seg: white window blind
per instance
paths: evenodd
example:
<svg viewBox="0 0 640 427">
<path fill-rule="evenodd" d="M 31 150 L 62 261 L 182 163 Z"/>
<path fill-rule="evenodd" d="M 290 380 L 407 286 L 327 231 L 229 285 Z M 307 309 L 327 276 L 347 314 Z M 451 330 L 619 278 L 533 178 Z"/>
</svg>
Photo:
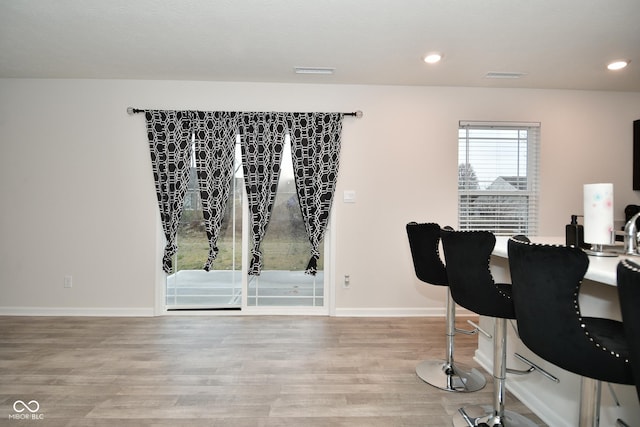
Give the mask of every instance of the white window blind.
<svg viewBox="0 0 640 427">
<path fill-rule="evenodd" d="M 508 235 L 523 234 L 530 236 L 537 234 L 538 214 L 538 165 L 540 141 L 540 123 L 480 122 L 461 121 L 459 125 L 459 159 L 458 163 L 459 221 L 459 230 L 487 230 L 499 235 Z"/>
</svg>

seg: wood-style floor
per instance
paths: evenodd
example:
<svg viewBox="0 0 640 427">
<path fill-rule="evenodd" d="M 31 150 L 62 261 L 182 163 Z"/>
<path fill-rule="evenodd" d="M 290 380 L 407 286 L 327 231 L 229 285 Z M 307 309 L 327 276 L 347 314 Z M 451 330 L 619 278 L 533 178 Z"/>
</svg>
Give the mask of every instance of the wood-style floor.
<svg viewBox="0 0 640 427">
<path fill-rule="evenodd" d="M 485 389 L 472 393 L 451 393 L 439 390 L 421 381 L 415 374 L 415 367 L 422 359 L 443 358 L 445 345 L 445 323 L 443 318 L 350 318 L 271 316 L 167 316 L 152 318 L 21 317 L 0 317 L 0 426 L 224 426 L 242 427 L 247 426 L 449 426 L 453 415 L 461 405 L 492 403 L 492 383 L 490 375 Z M 478 338 L 457 334 L 455 360 L 478 367 L 472 358 Z M 528 416 L 543 425 L 526 407 L 507 394 L 507 408 Z M 30 422 L 16 418 L 20 415 L 40 418 Z"/>
</svg>

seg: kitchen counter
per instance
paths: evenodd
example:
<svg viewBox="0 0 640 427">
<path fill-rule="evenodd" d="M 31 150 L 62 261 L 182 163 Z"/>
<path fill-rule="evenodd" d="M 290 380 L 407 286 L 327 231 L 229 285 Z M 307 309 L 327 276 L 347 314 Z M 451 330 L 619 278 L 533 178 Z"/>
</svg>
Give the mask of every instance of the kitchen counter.
<svg viewBox="0 0 640 427">
<path fill-rule="evenodd" d="M 584 278 L 601 283 L 615 286 L 617 285 L 616 276 L 616 271 L 617 265 L 621 259 L 628 258 L 640 263 L 640 257 L 636 256 L 619 255 L 617 256 L 608 256 L 604 257 L 594 256 L 589 256 L 589 268 Z M 510 237 L 502 236 L 496 236 L 496 244 L 492 255 L 504 258 L 508 258 L 507 249 L 507 243 Z M 534 237 L 530 239 L 534 243 L 564 245 L 565 240 L 564 237 Z M 622 253 L 622 244 L 613 246 L 607 248 L 614 253 Z"/>
<path fill-rule="evenodd" d="M 514 369 L 527 369 L 528 367 L 514 357 L 512 353 L 516 352 L 529 359 L 560 379 L 559 383 L 552 382 L 536 371 L 528 375 L 508 375 L 506 383 L 507 389 L 541 418 L 547 425 L 555 427 L 574 427 L 578 425 L 578 418 L 580 387 L 580 377 L 557 367 L 541 359 L 527 349 L 519 339 L 515 331 L 515 320 L 508 329 L 507 347 L 508 345 L 507 367 Z M 579 299 L 581 310 L 584 315 L 621 319 L 616 286 L 616 268 L 619 261 L 627 256 L 600 257 L 589 256 L 590 264 L 581 288 Z M 601 426 L 614 426 L 616 419 L 621 418 L 631 425 L 640 419 L 640 406 L 634 386 L 612 384 L 621 406 L 616 406 L 607 385 L 602 383 Z M 495 282 L 510 283 L 507 247 L 508 237 L 497 236 L 495 248 L 492 255 L 490 266 Z M 487 371 L 491 376 L 493 359 L 493 341 L 480 334 L 475 358 Z M 564 237 L 533 237 L 531 242 L 547 244 L 564 244 Z M 480 326 L 489 333 L 493 333 L 493 317 L 480 316 Z M 509 408 L 508 396 L 505 407 Z M 639 257 L 630 257 L 640 261 Z"/>
</svg>

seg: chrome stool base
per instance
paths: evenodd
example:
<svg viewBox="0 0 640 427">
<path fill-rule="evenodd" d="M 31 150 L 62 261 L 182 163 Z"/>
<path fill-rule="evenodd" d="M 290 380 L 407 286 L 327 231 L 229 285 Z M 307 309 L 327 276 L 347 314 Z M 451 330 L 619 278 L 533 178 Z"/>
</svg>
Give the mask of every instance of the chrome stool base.
<svg viewBox="0 0 640 427">
<path fill-rule="evenodd" d="M 417 365 L 416 370 L 417 376 L 425 382 L 439 389 L 452 392 L 473 392 L 482 389 L 486 384 L 486 380 L 483 374 L 475 368 L 471 368 L 465 365 L 456 363 L 450 364 L 443 360 L 426 360 Z"/>
<path fill-rule="evenodd" d="M 473 406 L 459 409 L 458 413 L 453 416 L 453 427 L 473 427 L 477 426 L 488 427 L 538 427 L 538 424 L 519 414 L 505 409 L 503 416 L 498 416 L 490 405 L 485 405 L 481 406 Z"/>
</svg>

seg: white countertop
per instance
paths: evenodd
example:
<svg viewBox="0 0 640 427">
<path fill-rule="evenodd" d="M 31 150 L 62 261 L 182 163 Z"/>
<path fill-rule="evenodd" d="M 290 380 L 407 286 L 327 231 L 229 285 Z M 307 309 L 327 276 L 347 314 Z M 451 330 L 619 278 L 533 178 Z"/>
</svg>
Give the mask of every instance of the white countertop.
<svg viewBox="0 0 640 427">
<path fill-rule="evenodd" d="M 616 271 L 618 263 L 623 259 L 630 258 L 637 262 L 640 261 L 639 257 L 621 255 L 612 257 L 602 257 L 589 255 L 589 267 L 585 276 L 586 279 L 607 284 L 613 286 L 617 286 Z M 492 254 L 499 257 L 508 258 L 507 248 L 507 244 L 509 237 L 505 236 L 496 236 L 496 244 Z M 549 244 L 555 244 L 564 245 L 565 237 L 532 237 L 531 240 L 534 243 Z"/>
</svg>

